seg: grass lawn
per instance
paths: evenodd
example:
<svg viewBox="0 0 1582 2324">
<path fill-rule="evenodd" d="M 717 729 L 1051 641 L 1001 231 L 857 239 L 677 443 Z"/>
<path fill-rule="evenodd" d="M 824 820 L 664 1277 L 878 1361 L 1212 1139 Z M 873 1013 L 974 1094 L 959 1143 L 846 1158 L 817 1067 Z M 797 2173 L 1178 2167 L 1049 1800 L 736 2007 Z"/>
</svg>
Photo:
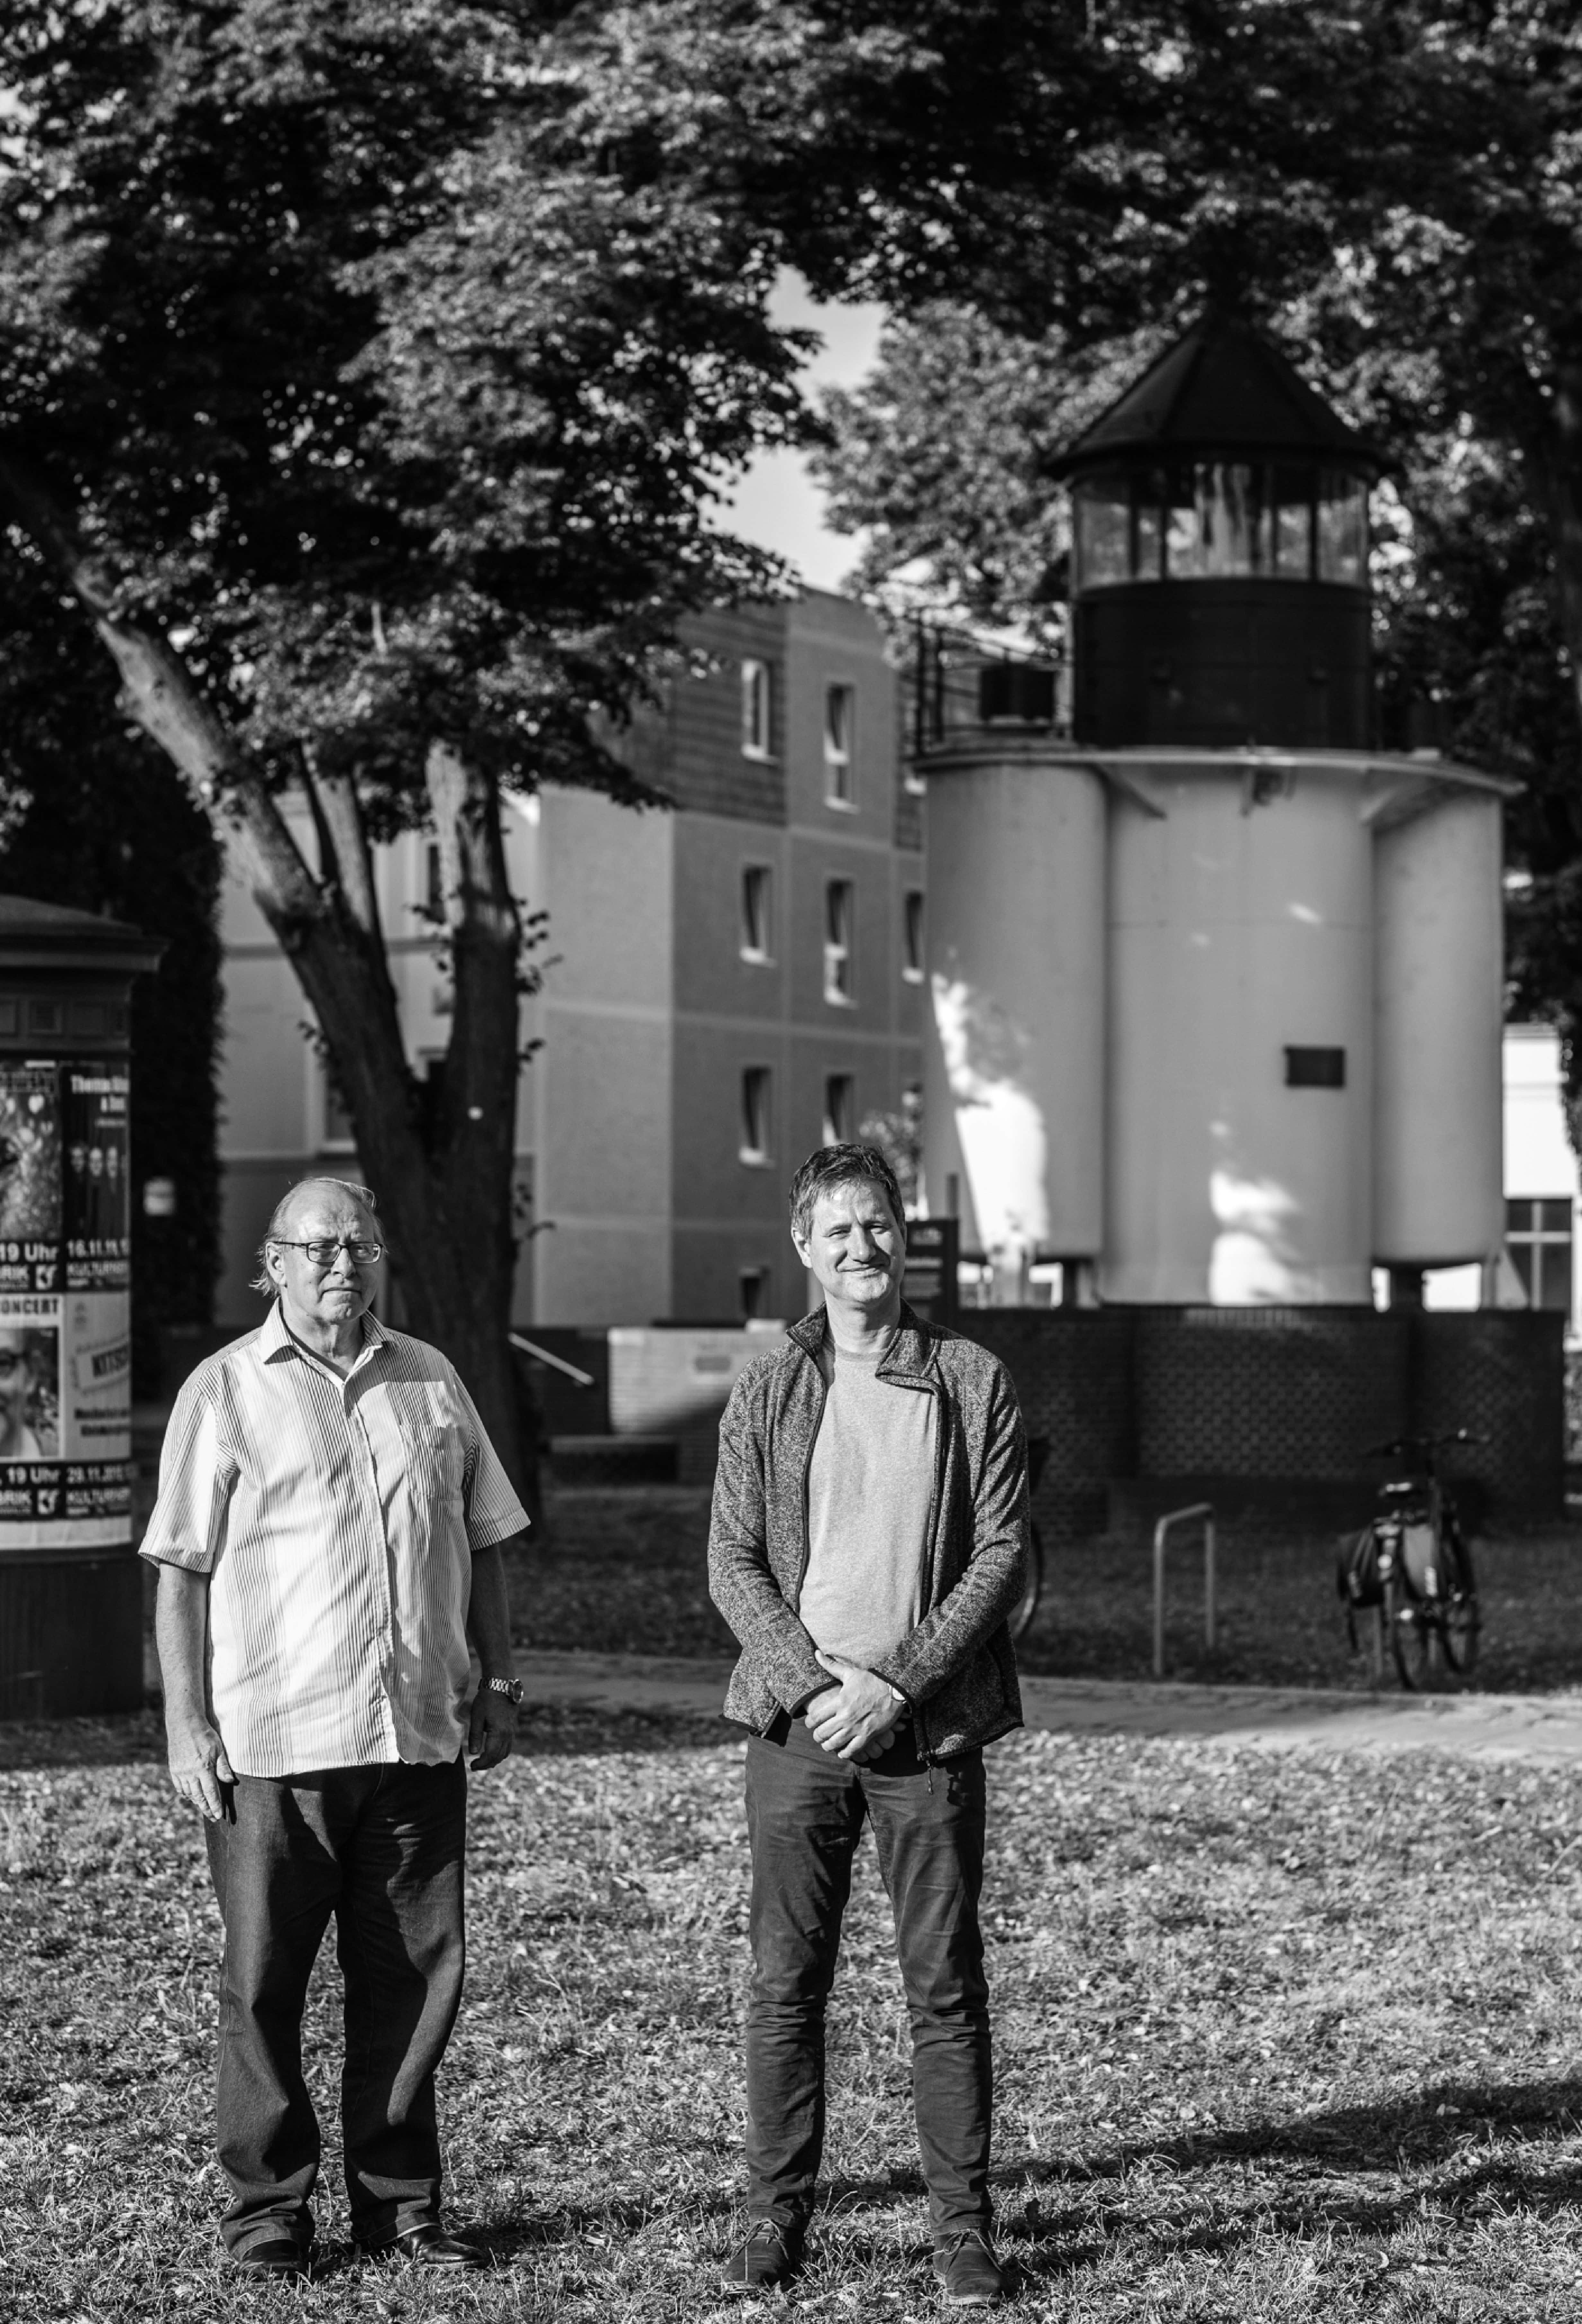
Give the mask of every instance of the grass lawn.
<svg viewBox="0 0 1582 2324">
<path fill-rule="evenodd" d="M 520 1634 L 544 1647 L 689 1655 L 731 1653 L 733 1641 L 708 1600 L 705 1570 L 709 1496 L 705 1489 L 561 1489 L 548 1497 L 552 1545 L 518 1560 L 512 1596 Z M 1349 1653 L 1335 1582 L 1336 1535 L 1293 1538 L 1249 1526 L 1222 1527 L 1219 1544 L 1220 1646 L 1211 1658 L 1201 1646 L 1200 1556 L 1192 1549 L 1173 1551 L 1169 1674 L 1230 1683 L 1366 1687 L 1367 1665 Z M 1582 1685 L 1582 1530 L 1560 1528 L 1494 1536 L 1473 1545 L 1485 1611 L 1476 1685 L 1496 1691 L 1539 1691 Z M 1152 1563 L 1149 1541 L 1108 1538 L 1050 1553 L 1040 1616 L 1018 1653 L 1028 1670 L 1101 1678 L 1147 1678 L 1152 1668 Z"/>
<path fill-rule="evenodd" d="M 1083 2324 L 1284 2324 L 1284 2319 L 1576 2319 L 1582 2307 L 1582 2076 L 1577 2042 L 1582 1941 L 1582 1787 L 1572 1775 L 1432 1758 L 1297 1758 L 1186 1743 L 1018 1736 L 991 1752 L 990 1939 L 1000 2081 L 997 2191 L 1004 2245 L 1021 2270 L 1020 2313 Z M 4 1999 L 0 2306 L 9 2324 L 43 2319 L 556 2318 L 652 2324 L 732 2313 L 712 2283 L 740 2186 L 739 2022 L 745 1962 L 740 1744 L 715 1725 L 541 1713 L 525 1720 L 518 1757 L 473 1789 L 470 1986 L 443 2085 L 454 2220 L 478 2229 L 498 2262 L 489 2277 L 433 2285 L 354 2264 L 332 2159 L 319 2222 L 325 2269 L 311 2288 L 239 2287 L 217 2264 L 208 2099 L 217 1931 L 196 1822 L 168 1791 L 152 1720 L 0 1731 L 0 1996 Z M 829 2196 L 816 2259 L 786 2302 L 750 2315 L 934 2317 L 897 1982 L 870 1849 L 864 1849 L 832 2024 Z M 308 2028 L 312 2079 L 333 2119 L 335 1974 L 325 1966 Z"/>
</svg>

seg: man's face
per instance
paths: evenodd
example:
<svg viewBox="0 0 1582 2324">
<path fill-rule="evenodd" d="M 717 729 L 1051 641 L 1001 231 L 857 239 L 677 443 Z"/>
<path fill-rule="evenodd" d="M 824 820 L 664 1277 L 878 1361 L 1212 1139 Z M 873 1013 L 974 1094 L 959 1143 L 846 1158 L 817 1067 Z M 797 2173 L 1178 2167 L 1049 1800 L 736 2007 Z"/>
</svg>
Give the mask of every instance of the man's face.
<svg viewBox="0 0 1582 2324">
<path fill-rule="evenodd" d="M 878 1310 L 897 1304 L 905 1260 L 905 1233 L 878 1184 L 867 1178 L 841 1182 L 819 1194 L 807 1236 L 792 1236 L 799 1255 L 824 1292 L 826 1302 L 855 1309 Z"/>
<path fill-rule="evenodd" d="M 294 1330 L 335 1328 L 357 1321 L 370 1306 L 377 1281 L 378 1263 L 359 1266 L 345 1245 L 352 1238 L 377 1243 L 381 1239 L 372 1216 L 350 1195 L 327 1186 L 307 1186 L 293 1200 L 278 1231 L 282 1240 L 269 1245 L 268 1269 L 279 1290 L 286 1322 Z M 341 1245 L 328 1266 L 315 1263 L 307 1250 L 291 1246 L 323 1240 Z"/>
</svg>

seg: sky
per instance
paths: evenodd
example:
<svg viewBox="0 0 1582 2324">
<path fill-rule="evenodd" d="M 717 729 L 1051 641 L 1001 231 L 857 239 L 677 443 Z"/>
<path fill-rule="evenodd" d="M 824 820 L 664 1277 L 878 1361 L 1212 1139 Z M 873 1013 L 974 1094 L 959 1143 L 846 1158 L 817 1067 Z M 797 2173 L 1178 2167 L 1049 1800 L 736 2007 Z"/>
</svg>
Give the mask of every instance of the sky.
<svg viewBox="0 0 1582 2324">
<path fill-rule="evenodd" d="M 805 585 L 837 590 L 859 555 L 859 540 L 829 531 L 823 521 L 823 496 L 809 475 L 806 456 L 788 450 L 759 453 L 721 514 L 721 525 L 739 537 L 777 551 L 797 567 Z M 814 300 L 798 277 L 787 272 L 780 276 L 771 303 L 772 318 L 779 325 L 815 329 L 824 344 L 801 374 L 804 387 L 855 386 L 871 367 L 877 354 L 884 310 L 876 305 L 827 305 Z"/>
</svg>

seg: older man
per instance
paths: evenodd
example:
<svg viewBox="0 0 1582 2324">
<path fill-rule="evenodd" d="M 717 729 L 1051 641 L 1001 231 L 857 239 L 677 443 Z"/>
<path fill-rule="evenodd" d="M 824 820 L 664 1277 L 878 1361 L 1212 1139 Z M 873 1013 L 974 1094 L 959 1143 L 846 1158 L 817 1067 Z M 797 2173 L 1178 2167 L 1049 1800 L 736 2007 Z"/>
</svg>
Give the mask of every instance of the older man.
<svg viewBox="0 0 1582 2324">
<path fill-rule="evenodd" d="M 219 2155 L 233 2191 L 221 2232 L 234 2262 L 254 2275 L 299 2276 L 308 2266 L 321 2141 L 299 2061 L 301 2021 L 310 1971 L 332 1914 L 345 1984 L 344 2158 L 354 2239 L 364 2251 L 442 2270 L 480 2265 L 480 2254 L 443 2228 L 435 2079 L 458 2006 L 463 1974 L 464 1743 L 475 1770 L 495 1766 L 510 1751 L 520 1686 L 513 1678 L 501 1551 L 528 1523 L 454 1368 L 433 1348 L 380 1324 L 369 1312 L 382 1249 L 368 1190 L 321 1177 L 297 1185 L 271 1219 L 256 1286 L 273 1298 L 267 1322 L 198 1368 L 180 1392 L 164 1443 L 159 1498 L 142 1551 L 159 1566 L 157 1627 L 172 1783 L 204 1814 L 210 1868 L 225 1928 L 216 2098 Z M 477 1648 L 483 1679 L 468 1710 L 469 1636 Z"/>
<path fill-rule="evenodd" d="M 1005 1369 L 980 1346 L 919 1318 L 901 1300 L 906 1233 L 894 1173 L 876 1148 L 842 1144 L 814 1154 L 791 1184 L 791 1237 L 824 1303 L 740 1377 L 722 1420 L 710 1548 L 712 1593 L 743 1648 L 724 1709 L 750 1728 L 745 1783 L 752 1871 L 747 2051 L 749 2232 L 724 2266 L 723 2289 L 751 2296 L 777 2288 L 800 2265 L 825 2126 L 823 2024 L 858 1837 L 869 1821 L 892 1908 L 911 2024 L 915 2110 L 930 2205 L 935 2272 L 947 2302 L 978 2306 L 999 2298 L 1005 2280 L 989 2236 L 990 2035 L 978 1909 L 986 1847 L 983 1745 L 1021 1723 L 1019 1694 L 1007 1619 L 1024 1586 L 1027 1517 L 1026 1455 L 1016 1399 Z"/>
</svg>

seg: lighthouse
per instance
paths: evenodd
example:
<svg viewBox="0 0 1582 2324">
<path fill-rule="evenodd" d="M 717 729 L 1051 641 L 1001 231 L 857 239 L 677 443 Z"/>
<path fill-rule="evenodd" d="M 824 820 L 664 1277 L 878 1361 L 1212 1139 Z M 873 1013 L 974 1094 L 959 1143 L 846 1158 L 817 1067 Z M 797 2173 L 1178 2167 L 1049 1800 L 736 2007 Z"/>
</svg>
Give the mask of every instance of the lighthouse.
<svg viewBox="0 0 1582 2324">
<path fill-rule="evenodd" d="M 925 1065 L 925 1181 L 931 1207 L 960 1215 L 962 1244 L 992 1261 L 998 1300 L 1016 1305 L 1034 1259 L 1060 1259 L 1068 1299 L 1163 1307 L 1372 1307 L 1375 1268 L 1387 1268 L 1398 1305 L 1420 1296 L 1423 1269 L 1489 1258 L 1501 1237 L 1501 800 L 1515 786 L 1477 770 L 1374 748 L 1367 504 L 1382 457 L 1311 388 L 1284 354 L 1245 321 L 1210 315 L 1189 329 L 1068 448 L 1062 465 L 1072 502 L 1071 733 L 1044 718 L 1003 715 L 1007 689 L 989 674 L 977 722 L 953 727 L 927 755 L 931 1027 Z"/>
</svg>

